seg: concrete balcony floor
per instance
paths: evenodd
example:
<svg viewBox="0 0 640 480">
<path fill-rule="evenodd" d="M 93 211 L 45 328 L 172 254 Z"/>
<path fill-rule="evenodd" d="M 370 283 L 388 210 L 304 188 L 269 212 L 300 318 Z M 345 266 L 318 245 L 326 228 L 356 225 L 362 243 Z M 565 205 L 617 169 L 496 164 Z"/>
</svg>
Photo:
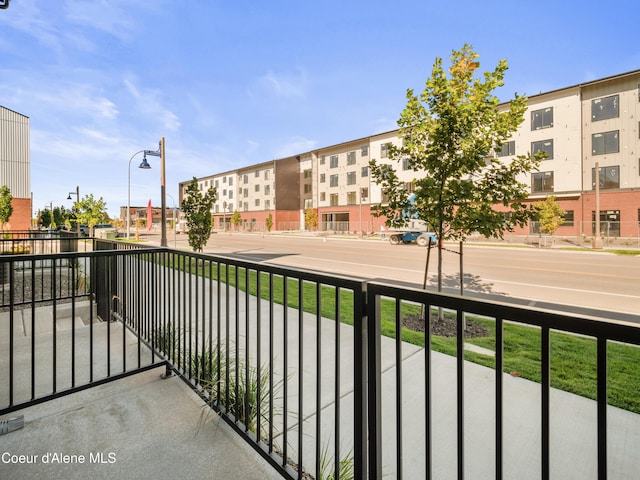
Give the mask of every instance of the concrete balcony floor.
<svg viewBox="0 0 640 480">
<path fill-rule="evenodd" d="M 9 415 L 4 418 L 24 415 L 24 428 L 0 436 L 0 478 L 5 479 L 159 479 L 278 479 L 283 478 L 219 417 L 178 377 L 162 378 L 164 366 L 25 409 Z"/>
</svg>

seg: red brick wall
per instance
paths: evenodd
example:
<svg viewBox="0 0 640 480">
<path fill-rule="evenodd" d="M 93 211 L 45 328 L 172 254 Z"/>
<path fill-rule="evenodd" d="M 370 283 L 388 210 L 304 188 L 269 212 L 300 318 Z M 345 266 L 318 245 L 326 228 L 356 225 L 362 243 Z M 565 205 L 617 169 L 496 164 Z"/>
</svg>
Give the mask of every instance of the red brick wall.
<svg viewBox="0 0 640 480">
<path fill-rule="evenodd" d="M 31 227 L 31 216 L 32 212 L 31 205 L 31 198 L 16 198 L 14 197 L 12 201 L 13 213 L 9 221 L 5 226 L 5 229 L 12 230 L 29 230 Z"/>
<path fill-rule="evenodd" d="M 638 223 L 640 219 L 638 218 L 640 207 L 640 190 L 627 190 L 623 191 L 600 191 L 600 212 L 609 210 L 620 211 L 620 237 L 637 237 L 639 230 Z M 555 234 L 562 236 L 578 236 L 582 234 L 590 237 L 591 231 L 592 212 L 596 210 L 596 201 L 595 192 L 587 192 L 568 199 L 558 198 L 557 201 L 561 208 L 566 211 L 570 210 L 574 211 L 574 222 L 572 226 L 562 225 Z M 514 233 L 520 235 L 528 235 L 530 231 L 529 226 L 522 228 L 516 228 Z"/>
</svg>

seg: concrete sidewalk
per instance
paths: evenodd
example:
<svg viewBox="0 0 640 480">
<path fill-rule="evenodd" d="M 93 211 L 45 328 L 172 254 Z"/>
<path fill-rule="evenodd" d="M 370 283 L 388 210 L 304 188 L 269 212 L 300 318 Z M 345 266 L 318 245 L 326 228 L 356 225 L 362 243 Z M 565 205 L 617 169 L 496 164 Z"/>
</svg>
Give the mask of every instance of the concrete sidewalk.
<svg viewBox="0 0 640 480">
<path fill-rule="evenodd" d="M 178 377 L 159 378 L 164 371 L 162 367 L 13 413 L 8 416 L 24 415 L 25 425 L 23 429 L 0 436 L 0 479 L 54 480 L 117 479 L 231 479 L 238 478 L 254 480 L 283 478 L 223 421 Z M 23 460 L 31 463 L 21 464 L 19 456 L 26 456 Z"/>
</svg>

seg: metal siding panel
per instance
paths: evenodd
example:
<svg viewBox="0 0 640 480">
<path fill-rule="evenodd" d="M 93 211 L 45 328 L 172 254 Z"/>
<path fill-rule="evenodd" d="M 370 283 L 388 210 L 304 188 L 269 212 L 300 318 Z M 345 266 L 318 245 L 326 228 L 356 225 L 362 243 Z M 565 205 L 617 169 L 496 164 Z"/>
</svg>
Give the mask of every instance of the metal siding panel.
<svg viewBox="0 0 640 480">
<path fill-rule="evenodd" d="M 6 184 L 11 190 L 12 195 L 17 198 L 30 198 L 30 161 L 29 118 L 0 106 L 0 184 Z"/>
</svg>

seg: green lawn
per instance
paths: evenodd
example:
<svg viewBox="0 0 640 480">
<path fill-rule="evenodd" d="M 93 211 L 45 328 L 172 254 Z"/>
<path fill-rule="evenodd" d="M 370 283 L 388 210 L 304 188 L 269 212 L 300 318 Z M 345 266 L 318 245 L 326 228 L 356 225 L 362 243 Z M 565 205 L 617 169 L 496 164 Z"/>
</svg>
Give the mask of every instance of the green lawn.
<svg viewBox="0 0 640 480">
<path fill-rule="evenodd" d="M 553 331 L 550 335 L 551 361 L 551 386 L 592 399 L 596 398 L 596 339 Z M 611 405 L 640 414 L 640 347 L 610 342 L 608 346 L 608 400 Z M 541 336 L 538 328 L 511 323 L 504 323 L 504 371 L 539 383 L 541 376 Z M 273 275 L 273 302 L 298 309 L 301 285 L 303 310 L 315 314 L 317 310 L 317 285 L 288 278 L 285 303 L 285 283 L 283 277 Z M 341 322 L 353 324 L 353 292 L 342 289 L 336 296 L 336 287 L 321 285 L 320 290 L 320 300 L 321 316 L 331 319 L 336 319 L 336 300 L 339 299 L 339 314 Z M 396 301 L 388 299 L 381 299 L 381 331 L 383 335 L 394 338 L 396 334 L 395 314 Z M 466 315 L 467 320 L 479 323 L 485 327 L 488 333 L 486 337 L 470 339 L 466 342 L 495 351 L 495 321 Z M 456 339 L 433 335 L 432 340 L 432 350 L 456 356 Z M 495 360 L 493 356 L 466 351 L 464 359 L 495 369 Z M 424 333 L 402 328 L 402 340 L 416 345 L 424 346 Z M 227 278 L 226 265 L 220 264 L 220 281 L 236 286 L 236 267 L 230 266 Z M 270 274 L 260 273 L 260 297 L 267 300 L 270 295 Z M 258 288 L 257 272 L 249 271 L 248 292 L 257 296 Z M 402 302 L 401 316 L 420 314 L 419 306 Z M 218 281 L 218 270 L 208 271 L 208 262 L 203 269 L 200 261 L 199 274 Z M 244 291 L 247 287 L 246 270 L 242 268 L 238 270 L 238 288 Z M 194 266 L 189 271 L 196 273 Z"/>
</svg>

